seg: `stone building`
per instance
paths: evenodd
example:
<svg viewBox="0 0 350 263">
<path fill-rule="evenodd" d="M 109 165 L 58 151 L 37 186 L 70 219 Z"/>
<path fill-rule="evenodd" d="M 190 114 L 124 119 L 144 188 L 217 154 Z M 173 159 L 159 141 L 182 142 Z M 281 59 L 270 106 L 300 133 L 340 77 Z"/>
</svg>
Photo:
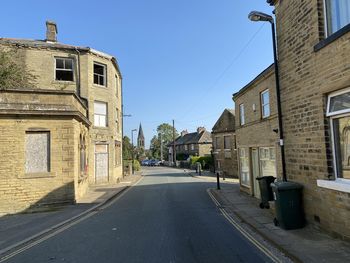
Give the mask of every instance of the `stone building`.
<svg viewBox="0 0 350 263">
<path fill-rule="evenodd" d="M 36 77 L 31 87 L 6 88 L 0 87 L 0 214 L 13 213 L 35 208 L 42 205 L 67 202 L 72 203 L 80 198 L 91 184 L 110 183 L 117 182 L 122 175 L 121 157 L 121 74 L 116 59 L 112 56 L 90 48 L 67 45 L 57 42 L 57 27 L 55 23 L 48 21 L 46 40 L 33 40 L 0 38 L 0 52 L 13 51 L 24 68 Z"/>
<path fill-rule="evenodd" d="M 238 92 L 233 95 L 236 111 L 236 142 L 238 151 L 239 173 L 241 190 L 246 192 L 260 199 L 260 190 L 256 178 L 260 176 L 277 176 L 281 169 L 280 152 L 278 142 L 278 125 L 276 97 L 276 90 L 274 70 L 274 64 L 272 64 Z"/>
<path fill-rule="evenodd" d="M 141 124 L 140 122 L 138 133 L 137 142 L 137 147 L 140 151 L 141 149 L 144 150 L 145 148 L 145 139 L 143 131 Z"/>
<path fill-rule="evenodd" d="M 215 124 L 212 129 L 212 147 L 215 160 L 215 167 L 217 172 L 223 172 L 226 177 L 231 177 L 238 178 L 238 174 L 237 151 L 236 146 L 235 123 L 235 111 L 231 109 L 225 109 Z"/>
<path fill-rule="evenodd" d="M 181 132 L 181 135 L 175 139 L 175 149 L 177 160 L 181 159 L 186 160 L 190 156 L 205 156 L 211 154 L 212 142 L 211 134 L 203 127 L 198 127 L 196 132 L 190 133 L 186 130 Z M 169 160 L 172 160 L 173 156 L 172 155 L 172 149 L 174 145 L 172 142 L 167 145 L 169 150 L 168 155 L 169 153 Z"/>
<path fill-rule="evenodd" d="M 331 0 L 296 1 L 290 0 L 268 0 L 269 3 L 275 6 L 282 106 L 282 116 L 285 134 L 286 171 L 288 179 L 303 184 L 304 208 L 308 222 L 348 239 L 350 238 L 350 163 L 350 102 L 350 5 L 349 1 Z"/>
</svg>

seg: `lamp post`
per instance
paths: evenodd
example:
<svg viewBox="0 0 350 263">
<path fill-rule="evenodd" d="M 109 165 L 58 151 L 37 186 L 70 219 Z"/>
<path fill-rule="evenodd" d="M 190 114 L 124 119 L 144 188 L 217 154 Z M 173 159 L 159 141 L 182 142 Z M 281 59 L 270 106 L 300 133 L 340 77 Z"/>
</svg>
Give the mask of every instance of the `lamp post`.
<svg viewBox="0 0 350 263">
<path fill-rule="evenodd" d="M 131 132 L 132 148 L 132 174 L 134 174 L 134 149 L 133 136 L 134 132 L 138 131 L 136 130 L 138 129 L 132 129 Z"/>
<path fill-rule="evenodd" d="M 276 91 L 277 103 L 278 121 L 279 139 L 279 143 L 281 151 L 282 171 L 282 179 L 283 181 L 287 181 L 285 165 L 285 161 L 284 140 L 283 127 L 282 118 L 281 105 L 280 94 L 280 90 L 279 71 L 277 55 L 276 39 L 275 32 L 275 25 L 273 17 L 267 14 L 261 12 L 255 11 L 253 11 L 249 13 L 248 18 L 252 21 L 256 22 L 259 21 L 268 22 L 271 24 L 272 36 L 273 47 L 274 63 L 275 71 Z"/>
</svg>

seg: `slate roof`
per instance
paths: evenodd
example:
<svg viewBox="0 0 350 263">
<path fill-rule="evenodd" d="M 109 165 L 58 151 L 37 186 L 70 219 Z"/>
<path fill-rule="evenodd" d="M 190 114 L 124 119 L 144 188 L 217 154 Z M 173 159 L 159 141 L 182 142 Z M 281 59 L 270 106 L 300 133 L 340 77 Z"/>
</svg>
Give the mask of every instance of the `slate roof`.
<svg viewBox="0 0 350 263">
<path fill-rule="evenodd" d="M 27 47 L 46 48 L 68 49 L 74 50 L 77 49 L 80 51 L 88 51 L 91 49 L 88 47 L 82 47 L 70 45 L 65 44 L 57 42 L 52 42 L 44 40 L 21 39 L 9 38 L 0 38 L 0 43 L 5 44 L 9 44 L 14 45 Z"/>
<path fill-rule="evenodd" d="M 218 119 L 214 125 L 212 129 L 212 133 L 226 132 L 231 131 L 229 132 L 235 131 L 235 110 L 233 109 L 225 109 Z"/>
<path fill-rule="evenodd" d="M 77 50 L 81 52 L 90 52 L 95 54 L 106 58 L 111 60 L 115 65 L 115 66 L 119 72 L 120 72 L 118 63 L 116 58 L 113 56 L 89 47 L 83 47 L 70 45 L 57 42 L 53 42 L 44 40 L 20 39 L 12 38 L 0 38 L 0 44 L 11 45 L 19 47 L 45 48 L 68 50 L 76 51 Z"/>
<path fill-rule="evenodd" d="M 211 133 L 205 130 L 199 133 L 198 132 L 188 133 L 183 136 L 179 136 L 179 137 L 175 139 L 175 145 L 195 144 L 202 143 L 212 143 Z M 168 145 L 168 146 L 172 146 L 174 142 L 170 142 Z"/>
</svg>

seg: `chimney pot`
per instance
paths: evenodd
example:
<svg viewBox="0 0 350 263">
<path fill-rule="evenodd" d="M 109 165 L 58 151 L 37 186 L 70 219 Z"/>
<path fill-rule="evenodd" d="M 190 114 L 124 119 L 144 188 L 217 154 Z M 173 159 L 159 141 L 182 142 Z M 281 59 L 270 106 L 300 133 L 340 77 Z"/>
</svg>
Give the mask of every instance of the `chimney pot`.
<svg viewBox="0 0 350 263">
<path fill-rule="evenodd" d="M 57 42 L 57 35 L 58 31 L 57 30 L 57 26 L 55 22 L 53 21 L 46 21 L 46 30 L 47 28 L 46 35 L 46 41 L 55 42 Z"/>
</svg>

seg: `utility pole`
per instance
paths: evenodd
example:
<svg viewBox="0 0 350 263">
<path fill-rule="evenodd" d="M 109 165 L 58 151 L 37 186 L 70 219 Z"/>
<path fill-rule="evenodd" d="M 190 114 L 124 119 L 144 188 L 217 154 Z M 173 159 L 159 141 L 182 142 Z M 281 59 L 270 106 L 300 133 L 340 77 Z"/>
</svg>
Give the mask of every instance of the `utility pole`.
<svg viewBox="0 0 350 263">
<path fill-rule="evenodd" d="M 175 141 L 175 124 L 173 119 L 173 159 L 175 167 L 176 165 L 176 156 Z"/>
<path fill-rule="evenodd" d="M 134 174 L 134 147 L 133 138 L 133 134 L 136 130 L 137 132 L 137 129 L 132 129 L 131 132 L 132 148 L 132 174 Z"/>
</svg>

